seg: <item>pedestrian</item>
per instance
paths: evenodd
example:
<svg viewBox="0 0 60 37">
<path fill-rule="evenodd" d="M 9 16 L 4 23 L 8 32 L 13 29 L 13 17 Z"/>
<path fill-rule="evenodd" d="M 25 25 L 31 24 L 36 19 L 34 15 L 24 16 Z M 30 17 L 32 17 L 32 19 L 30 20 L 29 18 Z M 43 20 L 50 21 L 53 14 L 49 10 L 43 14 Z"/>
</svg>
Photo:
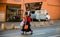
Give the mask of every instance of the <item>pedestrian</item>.
<svg viewBox="0 0 60 37">
<path fill-rule="evenodd" d="M 27 32 L 29 32 L 30 31 L 32 35 L 32 32 L 30 23 L 31 21 L 31 19 L 30 15 L 31 17 L 30 13 L 29 16 L 27 18 L 27 23 L 28 27 Z"/>
<path fill-rule="evenodd" d="M 50 19 L 50 14 L 49 16 L 47 12 L 46 15 L 46 20 L 49 21 Z"/>
<path fill-rule="evenodd" d="M 24 34 L 24 32 L 29 32 L 30 30 L 32 35 L 32 31 L 30 27 L 30 23 L 31 19 L 30 16 L 27 16 L 27 13 L 24 18 L 24 24 L 22 28 L 23 33 L 21 34 Z"/>
<path fill-rule="evenodd" d="M 25 32 L 24 27 L 27 21 L 26 15 L 25 17 L 23 17 L 24 26 L 23 24 L 22 28 L 21 32 L 22 30 L 22 34 L 24 34 L 24 30 Z"/>
<path fill-rule="evenodd" d="M 22 33 L 23 35 L 26 30 L 25 31 L 24 27 L 27 22 L 27 15 L 25 14 L 24 18 L 23 16 L 24 25 L 22 27 L 22 31 L 21 29 Z"/>
</svg>

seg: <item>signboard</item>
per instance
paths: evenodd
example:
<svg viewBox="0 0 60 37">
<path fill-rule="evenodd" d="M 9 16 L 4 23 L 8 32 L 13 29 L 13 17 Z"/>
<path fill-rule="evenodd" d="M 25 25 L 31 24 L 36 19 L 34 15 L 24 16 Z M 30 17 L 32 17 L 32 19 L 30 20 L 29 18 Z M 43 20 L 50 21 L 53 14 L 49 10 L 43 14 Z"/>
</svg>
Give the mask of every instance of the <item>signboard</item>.
<svg viewBox="0 0 60 37">
<path fill-rule="evenodd" d="M 0 22 L 3 22 L 5 19 L 5 14 L 4 13 L 0 13 Z"/>
</svg>

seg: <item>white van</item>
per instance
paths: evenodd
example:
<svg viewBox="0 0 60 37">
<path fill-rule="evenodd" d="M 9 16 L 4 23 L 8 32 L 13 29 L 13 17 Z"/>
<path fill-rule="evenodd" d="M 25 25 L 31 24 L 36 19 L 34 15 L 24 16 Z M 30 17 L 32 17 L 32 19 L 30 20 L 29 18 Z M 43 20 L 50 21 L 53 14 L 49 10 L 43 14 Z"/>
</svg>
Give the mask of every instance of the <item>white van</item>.
<svg viewBox="0 0 60 37">
<path fill-rule="evenodd" d="M 35 10 L 31 12 L 31 11 L 28 12 L 28 16 L 30 12 L 31 16 L 32 19 L 37 19 L 38 21 L 45 20 L 50 20 L 50 15 L 48 15 L 47 11 L 43 9 L 39 10 Z"/>
</svg>

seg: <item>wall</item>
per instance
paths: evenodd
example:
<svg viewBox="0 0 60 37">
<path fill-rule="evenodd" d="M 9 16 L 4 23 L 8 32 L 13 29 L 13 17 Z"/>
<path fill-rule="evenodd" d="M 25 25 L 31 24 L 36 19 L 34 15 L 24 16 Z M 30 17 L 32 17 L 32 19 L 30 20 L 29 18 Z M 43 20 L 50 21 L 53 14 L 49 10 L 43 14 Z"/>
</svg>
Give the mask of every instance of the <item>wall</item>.
<svg viewBox="0 0 60 37">
<path fill-rule="evenodd" d="M 0 4 L 0 20 L 1 22 L 5 21 L 6 9 L 6 5 L 4 4 Z"/>
<path fill-rule="evenodd" d="M 49 14 L 51 17 L 51 19 L 60 19 L 60 15 L 59 17 L 60 13 L 60 0 L 51 0 L 53 1 L 49 0 L 23 0 L 25 1 L 21 0 L 15 1 L 17 0 L 13 1 L 15 0 L 4 0 L 3 3 L 4 1 L 8 4 L 21 4 L 22 8 L 20 9 L 24 9 L 22 10 L 26 11 L 24 3 L 25 4 L 26 3 L 39 2 L 43 2 L 42 9 L 46 9 Z M 0 11 L 3 11 L 4 14 L 6 11 L 6 5 L 4 4 L 0 4 Z M 4 9 L 3 10 L 3 8 L 4 8 Z M 4 13 L 4 11 L 5 11 L 5 12 Z"/>
<path fill-rule="evenodd" d="M 59 16 L 60 14 L 60 6 L 59 8 Z M 60 20 L 60 15 L 59 18 Z"/>
<path fill-rule="evenodd" d="M 60 15 L 59 17 L 60 13 L 60 4 L 59 0 L 54 0 L 50 1 L 52 0 L 48 0 L 44 2 L 43 1 L 42 9 L 46 9 L 51 17 L 51 19 L 60 19 Z"/>
<path fill-rule="evenodd" d="M 21 4 L 22 2 L 22 0 L 7 0 L 7 3 L 10 4 Z"/>
<path fill-rule="evenodd" d="M 24 0 L 25 4 L 26 3 L 38 2 L 44 1 L 46 0 Z"/>
<path fill-rule="evenodd" d="M 28 3 L 37 2 L 43 2 L 42 9 L 46 9 L 49 14 L 51 17 L 51 19 L 60 19 L 60 15 L 59 17 L 60 13 L 60 0 L 51 0 L 53 1 L 49 0 L 24 0 L 24 3 Z"/>
<path fill-rule="evenodd" d="M 6 3 L 7 0 L 0 0 L 0 3 Z"/>
</svg>

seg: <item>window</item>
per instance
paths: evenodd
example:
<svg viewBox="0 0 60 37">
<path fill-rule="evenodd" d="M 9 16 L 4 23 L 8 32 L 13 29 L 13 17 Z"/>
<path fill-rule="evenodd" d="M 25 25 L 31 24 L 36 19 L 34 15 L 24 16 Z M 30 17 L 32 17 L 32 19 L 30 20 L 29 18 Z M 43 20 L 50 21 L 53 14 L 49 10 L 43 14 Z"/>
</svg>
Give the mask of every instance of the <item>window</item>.
<svg viewBox="0 0 60 37">
<path fill-rule="evenodd" d="M 42 5 L 42 2 L 36 2 L 34 3 L 27 3 L 25 4 L 27 12 L 29 10 L 40 10 Z"/>
<path fill-rule="evenodd" d="M 7 6 L 6 18 L 6 21 L 9 22 L 20 22 L 22 14 L 21 10 L 19 9 L 22 7 L 18 6 Z"/>
</svg>

